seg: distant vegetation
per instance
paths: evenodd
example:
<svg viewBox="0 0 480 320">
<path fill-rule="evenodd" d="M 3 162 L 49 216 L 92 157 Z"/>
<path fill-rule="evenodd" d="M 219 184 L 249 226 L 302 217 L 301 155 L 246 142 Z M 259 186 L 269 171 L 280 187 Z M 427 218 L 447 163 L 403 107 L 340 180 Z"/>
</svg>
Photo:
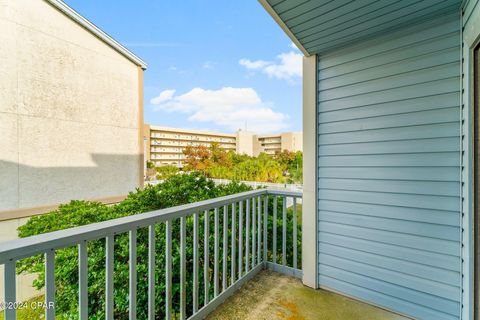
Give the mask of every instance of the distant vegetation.
<svg viewBox="0 0 480 320">
<path fill-rule="evenodd" d="M 160 166 L 155 168 L 156 172 L 156 178 L 159 180 L 164 180 L 170 178 L 170 177 L 175 175 L 180 171 L 178 167 L 171 165 L 163 165 L 165 166 Z"/>
<path fill-rule="evenodd" d="M 245 155 L 240 155 L 232 151 L 225 151 L 216 144 L 212 144 L 210 147 L 200 146 L 187 146 L 183 152 L 186 157 L 183 170 L 186 172 L 193 171 L 201 172 L 205 176 L 210 178 L 225 179 L 236 181 L 250 181 L 280 183 L 302 183 L 302 174 L 303 156 L 302 152 L 297 152 L 283 151 L 274 155 L 270 155 L 263 153 L 256 157 Z M 180 172 L 178 168 L 170 165 L 157 167 L 157 179 L 165 179 Z"/>
</svg>

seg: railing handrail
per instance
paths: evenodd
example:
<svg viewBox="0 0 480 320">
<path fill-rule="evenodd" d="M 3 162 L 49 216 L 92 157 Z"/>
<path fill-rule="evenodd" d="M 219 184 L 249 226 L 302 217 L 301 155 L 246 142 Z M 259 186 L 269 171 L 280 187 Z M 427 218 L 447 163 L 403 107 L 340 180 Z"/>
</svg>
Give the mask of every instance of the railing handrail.
<svg viewBox="0 0 480 320">
<path fill-rule="evenodd" d="M 56 231 L 28 237 L 7 241 L 0 244 L 0 264 L 4 264 L 11 260 L 17 260 L 39 254 L 42 254 L 49 250 L 62 248 L 76 245 L 83 241 L 89 241 L 104 238 L 108 235 L 112 235 L 127 232 L 133 229 L 145 227 L 160 222 L 191 215 L 194 212 L 199 212 L 212 209 L 235 202 L 245 200 L 255 196 L 267 194 L 292 197 L 302 197 L 302 192 L 272 189 L 260 189 L 196 202 L 168 208 L 156 210 L 144 213 L 90 224 Z"/>
</svg>

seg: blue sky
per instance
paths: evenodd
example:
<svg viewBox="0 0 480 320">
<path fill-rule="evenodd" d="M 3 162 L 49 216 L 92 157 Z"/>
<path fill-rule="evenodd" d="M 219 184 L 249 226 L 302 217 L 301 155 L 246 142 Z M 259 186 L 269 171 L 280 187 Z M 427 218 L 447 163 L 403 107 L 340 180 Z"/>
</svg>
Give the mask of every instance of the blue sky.
<svg viewBox="0 0 480 320">
<path fill-rule="evenodd" d="M 161 1 L 65 0 L 70 6 L 132 51 L 149 64 L 144 77 L 145 109 L 145 123 L 164 126 L 213 130 L 230 132 L 246 126 L 248 130 L 262 132 L 301 131 L 301 54 L 278 26 L 256 0 L 245 1 L 203 0 L 180 1 L 168 0 Z"/>
</svg>

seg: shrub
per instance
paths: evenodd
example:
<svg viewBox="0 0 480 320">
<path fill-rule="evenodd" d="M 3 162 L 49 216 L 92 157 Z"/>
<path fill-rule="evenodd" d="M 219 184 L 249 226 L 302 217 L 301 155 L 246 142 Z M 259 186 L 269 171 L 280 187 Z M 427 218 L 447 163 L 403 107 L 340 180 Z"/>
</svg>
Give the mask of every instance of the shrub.
<svg viewBox="0 0 480 320">
<path fill-rule="evenodd" d="M 165 165 L 161 166 L 155 167 L 157 174 L 156 178 L 160 180 L 164 180 L 170 178 L 170 177 L 175 175 L 179 172 L 179 168 L 175 166 L 171 165 Z"/>
<path fill-rule="evenodd" d="M 146 165 L 148 169 L 154 169 L 155 167 L 155 165 L 152 161 L 148 161 L 147 160 Z"/>
<path fill-rule="evenodd" d="M 197 173 L 172 176 L 163 183 L 130 193 L 127 198 L 117 205 L 109 206 L 96 202 L 82 201 L 72 201 L 47 214 L 31 218 L 27 223 L 18 229 L 20 238 L 136 214 L 236 193 L 251 190 L 251 188 L 243 184 L 232 183 L 218 186 Z M 64 248 L 56 251 L 55 257 L 56 311 L 59 318 L 78 319 L 78 253 L 75 247 Z M 89 319 L 103 319 L 105 304 L 105 239 L 88 241 L 88 305 Z M 115 319 L 128 319 L 128 252 L 129 234 L 115 235 L 114 274 L 114 290 Z M 147 319 L 148 230 L 143 228 L 137 231 L 137 314 L 139 319 Z M 160 222 L 155 226 L 156 236 L 156 291 L 155 302 L 157 319 L 164 318 L 165 262 L 165 224 Z M 44 287 L 44 266 L 43 255 L 20 260 L 17 264 L 19 273 L 37 273 L 38 277 L 33 284 L 38 290 Z M 179 223 L 178 218 L 173 224 L 172 240 L 173 284 L 178 283 L 180 254 L 179 249 Z M 192 246 L 187 244 L 187 270 L 191 270 L 192 256 Z M 192 230 L 193 219 L 190 215 L 186 220 L 188 230 Z M 180 287 L 174 284 L 172 295 L 178 298 Z M 192 244 L 192 233 L 187 231 L 187 243 Z M 213 231 L 210 236 L 211 252 L 213 252 Z M 188 275 L 187 282 L 191 291 L 192 279 Z M 187 303 L 191 306 L 191 292 L 189 290 Z M 203 237 L 200 237 L 199 247 L 203 247 Z M 203 259 L 201 255 L 199 264 L 203 265 Z M 203 214 L 199 223 L 203 226 Z M 213 214 L 210 221 L 213 230 Z M 174 298 L 174 302 L 178 303 L 179 299 Z M 201 272 L 198 278 L 203 279 Z M 177 311 L 179 305 L 174 305 Z"/>
</svg>

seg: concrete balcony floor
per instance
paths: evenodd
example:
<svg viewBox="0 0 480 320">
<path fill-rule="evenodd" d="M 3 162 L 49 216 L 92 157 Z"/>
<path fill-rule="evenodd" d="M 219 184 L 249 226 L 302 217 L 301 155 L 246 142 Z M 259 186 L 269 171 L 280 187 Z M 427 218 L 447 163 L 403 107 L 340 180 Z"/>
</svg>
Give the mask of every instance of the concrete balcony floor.
<svg viewBox="0 0 480 320">
<path fill-rule="evenodd" d="M 301 320 L 340 320 L 403 320 L 410 319 L 376 307 L 341 295 L 324 290 L 314 290 L 303 285 L 299 279 L 270 271 L 263 270 L 213 312 L 207 319 L 225 320 L 230 319 L 253 319 L 258 320 L 262 319 Z"/>
</svg>

